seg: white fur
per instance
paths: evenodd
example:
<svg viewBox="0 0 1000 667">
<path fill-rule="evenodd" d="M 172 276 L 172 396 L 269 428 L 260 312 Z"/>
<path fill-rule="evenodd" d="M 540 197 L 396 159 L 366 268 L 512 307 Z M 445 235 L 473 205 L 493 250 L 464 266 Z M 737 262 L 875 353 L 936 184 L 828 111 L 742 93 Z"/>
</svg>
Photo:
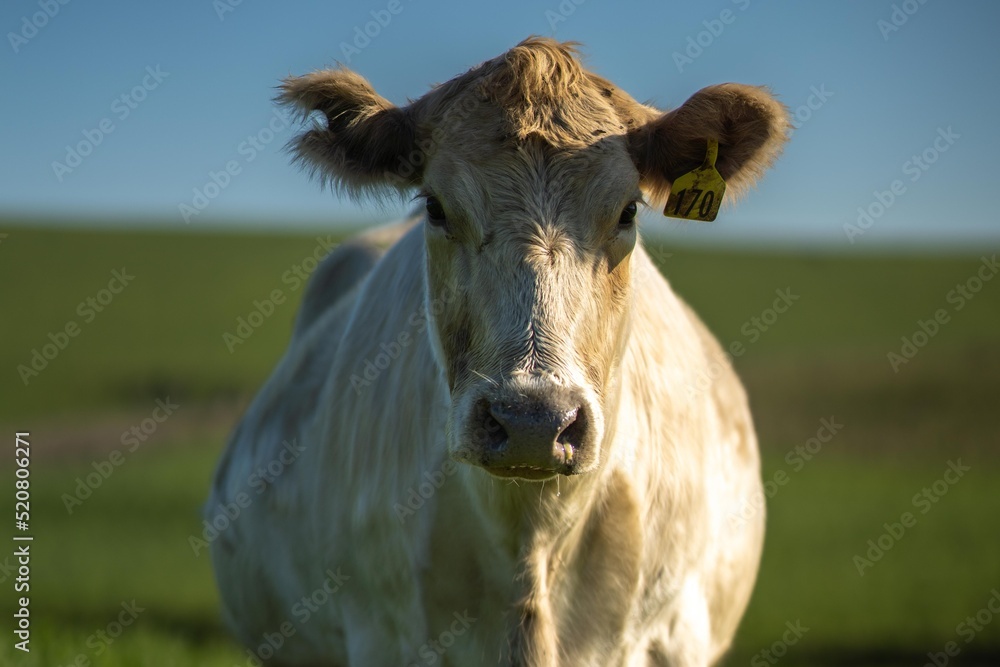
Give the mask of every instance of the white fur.
<svg viewBox="0 0 1000 667">
<path fill-rule="evenodd" d="M 749 187 L 781 151 L 788 114 L 764 89 L 728 84 L 704 89 L 673 113 L 646 108 L 581 66 L 571 46 L 536 38 L 432 91 L 403 110 L 394 107 L 353 71 L 331 70 L 286 80 L 282 100 L 305 114 L 318 110 L 327 118 L 295 141 L 297 156 L 329 182 L 351 193 L 420 187 L 437 212 L 435 225 L 421 218 L 367 234 L 335 250 L 311 280 L 288 352 L 237 428 L 217 471 L 205 517 L 211 522 L 235 506 L 240 512 L 210 545 L 227 621 L 246 646 L 267 652 L 284 635 L 272 664 L 394 667 L 399 665 L 702 666 L 716 662 L 729 645 L 750 597 L 762 548 L 764 515 L 740 516 L 744 502 L 762 497 L 758 452 L 745 394 L 721 348 L 658 272 L 624 212 L 644 196 L 662 199 L 676 176 L 701 163 L 709 138 L 719 141 L 719 166 L 735 195 Z M 560 474 L 541 481 L 505 478 L 488 451 L 474 433 L 488 425 L 483 406 L 553 403 L 561 396 L 573 399 L 574 445 L 559 451 Z M 547 469 L 528 456 L 505 469 L 540 480 Z M 292 442 L 304 448 L 292 463 L 276 467 Z M 282 470 L 264 489 L 259 475 L 269 464 Z"/>
<path fill-rule="evenodd" d="M 620 399 L 603 447 L 606 457 L 596 472 L 540 483 L 496 480 L 480 469 L 463 465 L 412 515 L 401 522 L 394 507 L 445 463 L 449 397 L 422 316 L 425 300 L 423 233 L 419 226 L 410 229 L 354 288 L 339 296 L 293 344 L 235 432 L 219 468 L 206 516 L 247 489 L 253 501 L 211 547 L 229 623 L 247 646 L 257 647 L 286 620 L 297 624 L 277 657 L 288 664 L 381 665 L 430 664 L 426 645 L 466 610 L 478 620 L 440 658 L 449 665 L 503 664 L 520 599 L 534 595 L 540 641 L 552 643 L 537 665 L 706 665 L 727 648 L 750 594 L 762 544 L 763 512 L 744 523 L 732 520 L 742 500 L 761 491 L 757 450 L 744 392 L 717 345 L 689 309 L 674 295 L 639 245 L 632 253 L 636 280 L 628 340 L 621 363 Z M 255 468 L 276 459 L 283 440 L 302 442 L 306 451 L 261 495 L 246 485 Z M 414 338 L 370 386 L 357 393 L 349 380 L 404 330 Z M 295 603 L 322 585 L 326 571 L 339 569 L 349 580 L 302 625 Z M 701 377 L 707 372 L 719 376 L 703 391 Z"/>
</svg>

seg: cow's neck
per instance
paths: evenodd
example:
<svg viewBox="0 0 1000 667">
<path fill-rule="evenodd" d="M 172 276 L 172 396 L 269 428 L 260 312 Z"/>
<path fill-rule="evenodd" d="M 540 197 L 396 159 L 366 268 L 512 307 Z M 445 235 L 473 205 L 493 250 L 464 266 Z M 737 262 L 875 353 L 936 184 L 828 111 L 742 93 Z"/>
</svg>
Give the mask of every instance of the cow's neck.
<svg viewBox="0 0 1000 667">
<path fill-rule="evenodd" d="M 480 496 L 480 511 L 491 513 L 483 518 L 489 533 L 487 551 L 498 550 L 506 554 L 509 565 L 508 616 L 508 636 L 511 664 L 539 667 L 554 665 L 569 655 L 582 656 L 595 646 L 615 645 L 607 641 L 622 632 L 638 586 L 641 548 L 639 509 L 629 485 L 619 472 L 602 470 L 575 478 L 564 478 L 559 482 L 508 484 L 486 479 L 495 485 L 491 493 Z M 558 637 L 568 635 L 577 638 L 575 646 L 560 646 Z"/>
</svg>

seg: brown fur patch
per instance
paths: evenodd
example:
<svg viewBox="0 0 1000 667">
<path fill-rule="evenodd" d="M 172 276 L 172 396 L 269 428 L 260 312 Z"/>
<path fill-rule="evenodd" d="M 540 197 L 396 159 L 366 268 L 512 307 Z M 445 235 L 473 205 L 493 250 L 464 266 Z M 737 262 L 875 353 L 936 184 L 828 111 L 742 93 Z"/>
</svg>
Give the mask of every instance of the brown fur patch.
<svg viewBox="0 0 1000 667">
<path fill-rule="evenodd" d="M 326 116 L 327 127 L 317 125 L 294 140 L 291 145 L 298 161 L 306 165 L 325 182 L 336 186 L 353 195 L 383 187 L 388 179 L 403 187 L 419 183 L 418 169 L 405 169 L 407 155 L 415 149 L 416 131 L 413 119 L 407 110 L 398 108 L 376 93 L 363 77 L 346 69 L 317 71 L 300 77 L 290 77 L 284 80 L 278 101 L 293 108 L 304 119 L 317 110 Z"/>
<path fill-rule="evenodd" d="M 499 57 L 470 72 L 475 75 L 475 89 L 481 97 L 500 110 L 505 124 L 504 134 L 519 141 L 535 135 L 552 146 L 586 146 L 602 135 L 623 132 L 627 127 L 615 112 L 609 93 L 613 87 L 605 81 L 587 72 L 581 64 L 575 42 L 561 43 L 548 38 L 530 37 Z"/>
<path fill-rule="evenodd" d="M 772 97 L 765 88 L 729 83 L 703 88 L 677 109 L 664 114 L 658 119 L 629 132 L 630 148 L 645 185 L 658 203 L 666 200 L 673 180 L 701 164 L 706 156 L 706 139 L 716 139 L 720 145 L 716 167 L 727 183 L 727 196 L 738 198 L 772 165 L 782 150 L 790 125 L 786 108 Z"/>
<path fill-rule="evenodd" d="M 643 117 L 643 108 L 606 80 L 584 69 L 574 43 L 561 43 L 549 38 L 530 37 L 502 55 L 479 65 L 435 88 L 412 104 L 410 110 L 418 125 L 421 148 L 433 152 L 439 142 L 440 133 L 476 132 L 475 141 L 520 141 L 536 136 L 551 147 L 580 147 L 590 145 L 603 136 L 623 133 Z M 483 127 L 471 128 L 463 120 L 493 118 L 488 114 L 469 112 L 485 108 L 494 109 L 499 115 L 498 121 Z"/>
<path fill-rule="evenodd" d="M 548 550 L 535 545 L 527 550 L 522 565 L 523 569 L 518 578 L 520 585 L 524 587 L 524 597 L 515 604 L 514 611 L 520 615 L 509 639 L 509 664 L 521 667 L 554 667 L 558 658 L 558 638 L 549 599 L 548 578 Z"/>
</svg>

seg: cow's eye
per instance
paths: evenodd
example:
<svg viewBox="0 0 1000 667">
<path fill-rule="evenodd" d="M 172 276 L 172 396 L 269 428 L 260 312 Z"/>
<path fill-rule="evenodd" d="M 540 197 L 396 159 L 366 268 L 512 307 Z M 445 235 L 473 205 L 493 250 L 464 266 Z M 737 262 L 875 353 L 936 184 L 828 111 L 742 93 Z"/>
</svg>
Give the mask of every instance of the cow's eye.
<svg viewBox="0 0 1000 667">
<path fill-rule="evenodd" d="M 633 201 L 628 204 L 622 211 L 619 221 L 619 226 L 629 226 L 634 224 L 637 213 L 637 204 Z"/>
<path fill-rule="evenodd" d="M 429 223 L 434 226 L 443 227 L 446 223 L 446 216 L 443 207 L 438 199 L 429 195 L 426 199 L 426 210 Z"/>
</svg>

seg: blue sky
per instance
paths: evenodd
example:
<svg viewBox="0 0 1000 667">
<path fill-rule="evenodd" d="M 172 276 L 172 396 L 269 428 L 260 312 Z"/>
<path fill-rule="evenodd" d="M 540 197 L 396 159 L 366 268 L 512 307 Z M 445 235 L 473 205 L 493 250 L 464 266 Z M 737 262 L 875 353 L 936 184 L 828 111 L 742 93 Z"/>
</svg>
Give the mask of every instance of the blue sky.
<svg viewBox="0 0 1000 667">
<path fill-rule="evenodd" d="M 779 164 L 738 208 L 725 209 L 715 225 L 696 225 L 647 214 L 643 225 L 685 238 L 862 248 L 894 244 L 1000 246 L 1000 228 L 991 185 L 1000 144 L 997 121 L 1000 50 L 996 36 L 1000 2 L 892 0 L 805 2 L 750 0 L 644 3 L 568 0 L 471 3 L 398 0 L 398 14 L 389 14 L 390 0 L 339 3 L 212 0 L 162 3 L 19 0 L 4 3 L 0 11 L 3 106 L 0 214 L 197 229 L 228 225 L 256 228 L 295 228 L 392 218 L 406 209 L 406 202 L 380 207 L 342 202 L 291 165 L 283 147 L 294 131 L 273 114 L 274 85 L 283 77 L 345 61 L 398 104 L 535 34 L 582 42 L 587 64 L 638 99 L 674 107 L 703 86 L 725 81 L 768 85 L 796 113 L 799 126 Z M 178 208 L 232 161 L 239 170 L 198 215 L 185 222 Z M 859 207 L 878 214 L 897 180 L 897 195 L 850 244 L 843 225 L 857 222 Z M 77 162 L 66 150 L 82 142 L 89 153 Z M 921 167 L 912 157 L 935 158 Z M 367 28 L 375 37 L 355 40 Z"/>
</svg>

